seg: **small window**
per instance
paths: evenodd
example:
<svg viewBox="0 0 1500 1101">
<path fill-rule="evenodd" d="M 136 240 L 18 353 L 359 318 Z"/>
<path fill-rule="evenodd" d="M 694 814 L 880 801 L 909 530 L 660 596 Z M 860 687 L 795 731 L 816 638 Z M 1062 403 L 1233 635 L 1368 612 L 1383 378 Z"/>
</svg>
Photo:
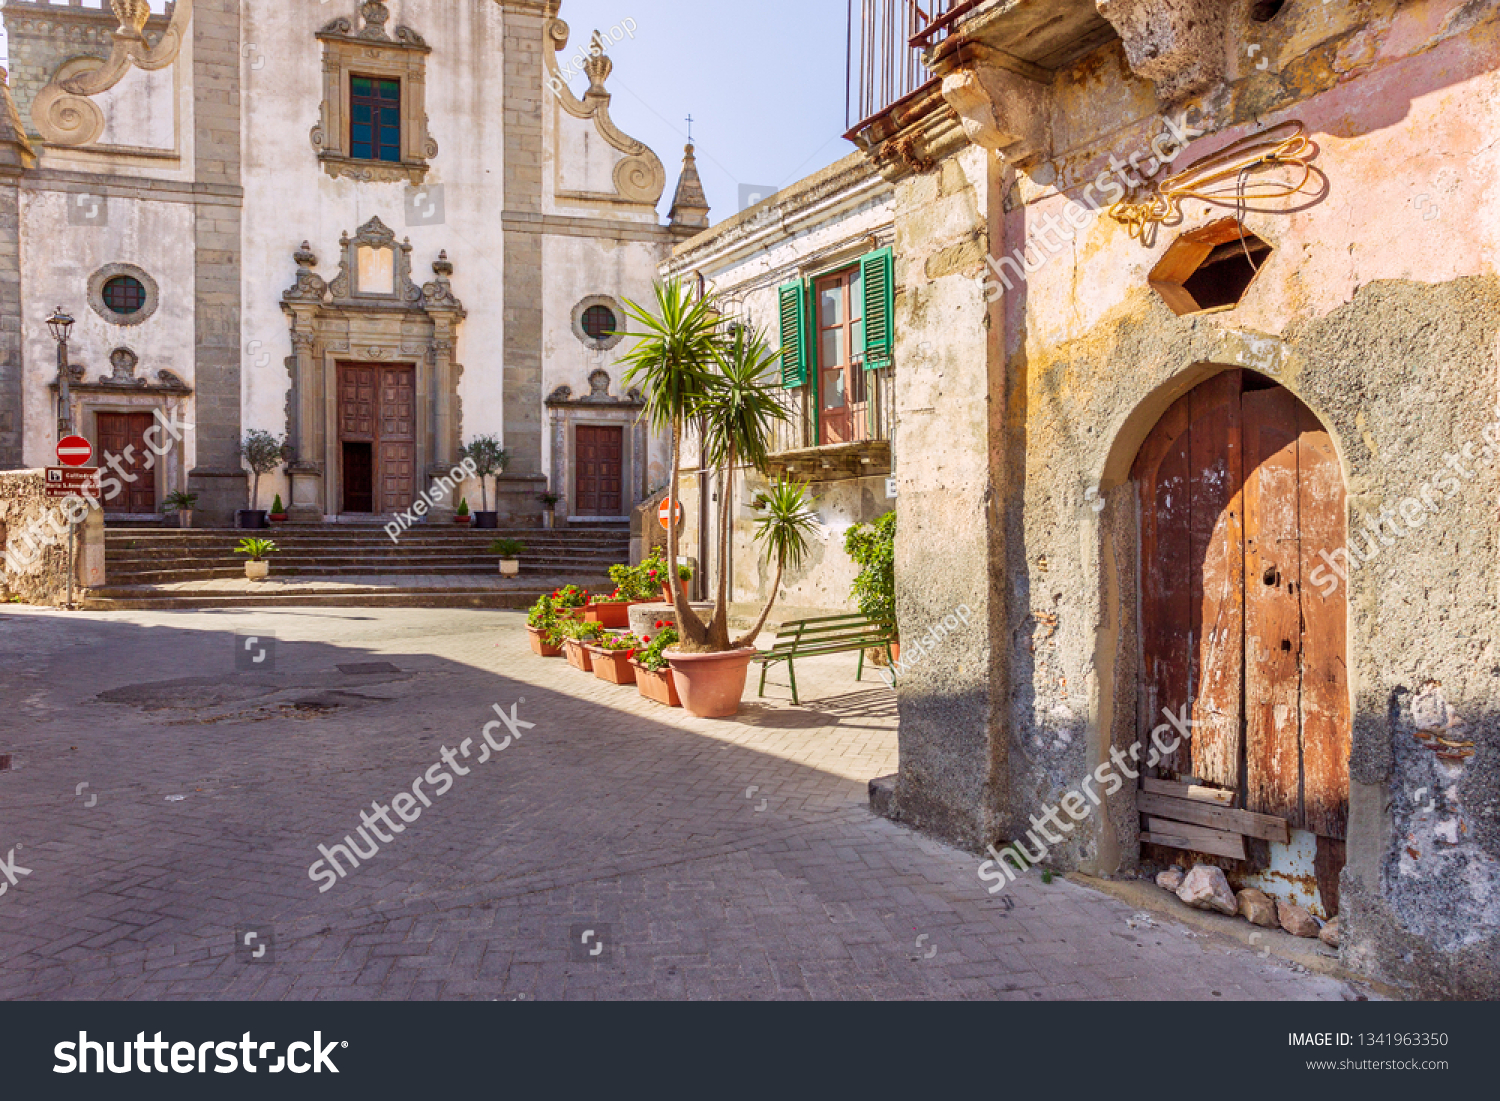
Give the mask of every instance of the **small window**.
<svg viewBox="0 0 1500 1101">
<path fill-rule="evenodd" d="M 589 338 L 596 340 L 602 340 L 614 334 L 617 322 L 614 314 L 607 306 L 595 305 L 590 307 L 584 312 L 581 324 L 584 331 Z"/>
<path fill-rule="evenodd" d="M 401 162 L 400 116 L 401 112 L 400 81 L 351 75 L 351 91 L 350 152 L 354 159 L 393 162 Z"/>
<path fill-rule="evenodd" d="M 128 275 L 118 275 L 108 280 L 102 289 L 103 300 L 108 309 L 116 314 L 128 316 L 138 313 L 145 305 L 147 296 L 146 287 L 137 279 Z"/>
</svg>

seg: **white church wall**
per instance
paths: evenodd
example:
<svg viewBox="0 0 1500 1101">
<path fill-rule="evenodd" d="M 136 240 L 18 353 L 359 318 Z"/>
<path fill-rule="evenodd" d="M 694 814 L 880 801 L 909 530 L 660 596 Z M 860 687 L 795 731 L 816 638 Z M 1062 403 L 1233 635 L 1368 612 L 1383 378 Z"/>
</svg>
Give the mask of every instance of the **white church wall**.
<svg viewBox="0 0 1500 1101">
<path fill-rule="evenodd" d="M 190 387 L 194 379 L 194 269 L 191 249 L 181 245 L 194 239 L 194 208 L 183 202 L 155 202 L 133 197 L 90 197 L 88 207 L 79 208 L 76 193 L 23 189 L 21 193 L 20 250 L 26 276 L 21 282 L 21 325 L 25 363 L 24 460 L 28 467 L 55 465 L 55 409 L 49 385 L 56 377 L 56 344 L 44 322 L 59 304 L 76 320 L 70 339 L 70 362 L 84 365 L 89 383 L 111 373 L 109 353 L 126 345 L 140 357 L 136 375 L 155 382 L 157 370 L 170 370 Z M 111 264 L 137 265 L 158 285 L 158 306 L 146 320 L 134 325 L 112 324 L 88 305 L 89 276 Z M 189 433 L 185 460 L 190 467 L 194 460 Z"/>
</svg>

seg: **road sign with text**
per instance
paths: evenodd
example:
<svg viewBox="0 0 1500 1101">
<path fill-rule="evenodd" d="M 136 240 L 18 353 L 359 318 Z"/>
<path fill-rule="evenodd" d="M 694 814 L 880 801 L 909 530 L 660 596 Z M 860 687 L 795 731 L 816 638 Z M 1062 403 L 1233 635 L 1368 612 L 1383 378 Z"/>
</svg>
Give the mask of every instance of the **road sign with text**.
<svg viewBox="0 0 1500 1101">
<path fill-rule="evenodd" d="M 91 496 L 97 499 L 101 496 L 100 467 L 46 467 L 44 484 L 46 497 L 51 499 L 79 496 Z"/>
</svg>

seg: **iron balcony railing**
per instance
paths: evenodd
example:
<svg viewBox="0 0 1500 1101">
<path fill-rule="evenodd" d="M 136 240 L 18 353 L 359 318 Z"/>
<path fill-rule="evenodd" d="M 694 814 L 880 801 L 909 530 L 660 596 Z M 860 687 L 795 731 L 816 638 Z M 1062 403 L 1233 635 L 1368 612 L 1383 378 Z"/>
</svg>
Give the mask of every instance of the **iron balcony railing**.
<svg viewBox="0 0 1500 1101">
<path fill-rule="evenodd" d="M 848 0 L 848 31 L 846 77 L 846 129 L 853 134 L 863 123 L 936 80 L 921 62 L 922 52 L 946 39 L 954 23 L 983 0 Z"/>
<path fill-rule="evenodd" d="M 771 454 L 778 455 L 825 445 L 860 443 L 875 441 L 892 442 L 894 433 L 894 371 L 891 366 L 861 373 L 863 392 L 849 395 L 853 400 L 847 421 L 839 425 L 821 424 L 814 407 L 816 396 L 812 385 L 781 391 L 781 400 L 790 417 L 775 426 Z"/>
</svg>

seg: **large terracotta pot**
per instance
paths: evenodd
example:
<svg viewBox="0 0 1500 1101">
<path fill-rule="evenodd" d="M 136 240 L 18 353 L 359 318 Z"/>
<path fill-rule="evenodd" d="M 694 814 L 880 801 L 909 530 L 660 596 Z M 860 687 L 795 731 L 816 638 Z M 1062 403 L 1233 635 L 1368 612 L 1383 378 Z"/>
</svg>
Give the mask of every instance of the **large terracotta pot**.
<svg viewBox="0 0 1500 1101">
<path fill-rule="evenodd" d="M 527 630 L 530 637 L 530 643 L 534 653 L 542 657 L 557 657 L 563 654 L 563 648 L 549 644 L 546 640 L 546 631 L 540 628 L 528 626 Z"/>
<path fill-rule="evenodd" d="M 585 622 L 598 623 L 610 630 L 624 629 L 629 627 L 629 602 L 620 601 L 590 603 L 582 611 L 582 617 Z"/>
<path fill-rule="evenodd" d="M 610 650 L 589 644 L 587 648 L 591 659 L 593 673 L 598 678 L 617 685 L 631 684 L 635 682 L 636 674 L 631 662 L 632 651 Z"/>
<path fill-rule="evenodd" d="M 737 650 L 711 654 L 690 654 L 666 653 L 684 708 L 692 714 L 700 717 L 719 718 L 731 716 L 737 712 L 746 686 L 749 664 L 758 651 L 753 646 Z"/>
<path fill-rule="evenodd" d="M 568 662 L 576 668 L 584 672 L 592 672 L 591 656 L 585 644 L 576 639 L 569 638 L 564 640 L 564 649 Z"/>
<path fill-rule="evenodd" d="M 638 661 L 632 659 L 632 665 L 635 671 L 635 681 L 641 696 L 670 707 L 682 707 L 682 702 L 676 688 L 675 677 L 670 667 L 657 671 L 647 668 Z"/>
</svg>

